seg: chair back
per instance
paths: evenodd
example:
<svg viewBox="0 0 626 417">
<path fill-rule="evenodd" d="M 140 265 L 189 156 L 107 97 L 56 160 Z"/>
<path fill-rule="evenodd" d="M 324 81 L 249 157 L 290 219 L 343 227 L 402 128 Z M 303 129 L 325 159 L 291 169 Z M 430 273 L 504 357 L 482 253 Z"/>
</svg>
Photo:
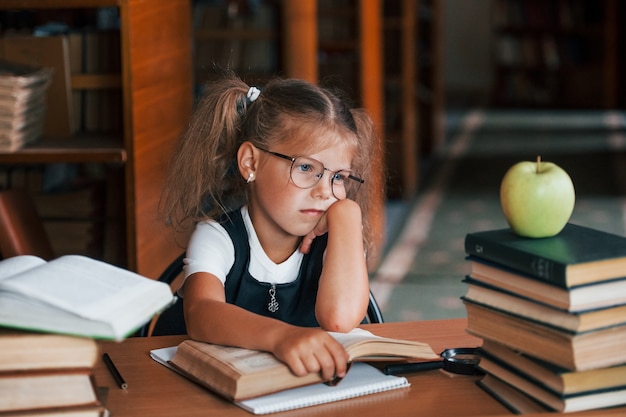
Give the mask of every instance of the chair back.
<svg viewBox="0 0 626 417">
<path fill-rule="evenodd" d="M 54 253 L 46 231 L 35 205 L 30 196 L 25 190 L 17 189 L 0 190 L 0 255 L 5 258 L 21 255 L 35 255 L 47 260 L 54 258 Z"/>
</svg>

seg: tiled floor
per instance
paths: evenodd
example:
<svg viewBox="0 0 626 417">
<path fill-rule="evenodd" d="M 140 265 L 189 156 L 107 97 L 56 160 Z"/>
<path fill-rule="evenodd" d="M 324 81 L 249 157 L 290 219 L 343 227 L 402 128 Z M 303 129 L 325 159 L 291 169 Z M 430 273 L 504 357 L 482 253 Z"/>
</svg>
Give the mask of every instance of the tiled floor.
<svg viewBox="0 0 626 417">
<path fill-rule="evenodd" d="M 507 227 L 499 205 L 499 183 L 506 170 L 517 161 L 534 160 L 539 153 L 543 160 L 557 163 L 571 175 L 577 194 L 576 206 L 571 221 L 626 236 L 626 113 L 608 112 L 534 111 L 474 111 L 462 115 L 450 114 L 449 122 L 450 135 L 447 146 L 432 165 L 415 200 L 408 202 L 388 202 L 388 247 L 380 268 L 371 277 L 372 290 L 380 303 L 386 321 L 423 320 L 465 316 L 460 298 L 466 291 L 462 280 L 467 271 L 463 248 L 465 234 L 470 231 Z"/>
</svg>

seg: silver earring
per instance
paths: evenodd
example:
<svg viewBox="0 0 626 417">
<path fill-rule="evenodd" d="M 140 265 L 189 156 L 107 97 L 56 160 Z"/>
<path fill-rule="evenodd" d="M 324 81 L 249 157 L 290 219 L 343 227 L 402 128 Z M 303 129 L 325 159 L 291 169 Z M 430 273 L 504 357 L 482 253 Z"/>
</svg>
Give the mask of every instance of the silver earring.
<svg viewBox="0 0 626 417">
<path fill-rule="evenodd" d="M 249 173 L 246 183 L 251 183 L 253 181 L 254 177 L 254 173 L 252 172 Z"/>
</svg>

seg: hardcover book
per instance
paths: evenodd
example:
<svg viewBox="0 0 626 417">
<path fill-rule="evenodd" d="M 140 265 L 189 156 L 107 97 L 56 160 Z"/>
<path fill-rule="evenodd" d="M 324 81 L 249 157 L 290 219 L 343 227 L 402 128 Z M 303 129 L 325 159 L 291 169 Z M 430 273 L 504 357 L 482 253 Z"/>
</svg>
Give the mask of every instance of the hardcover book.
<svg viewBox="0 0 626 417">
<path fill-rule="evenodd" d="M 617 387 L 626 387 L 626 363 L 614 366 L 601 368 L 585 371 L 571 371 L 511 349 L 499 343 L 489 340 L 485 340 L 481 348 L 481 356 L 480 367 L 484 370 L 502 378 L 497 371 L 501 367 L 515 373 L 560 396 L 568 396 L 585 393 L 613 389 Z"/>
<path fill-rule="evenodd" d="M 529 414 L 553 411 L 510 385 L 500 380 L 494 376 L 487 374 L 475 383 L 515 414 Z"/>
<path fill-rule="evenodd" d="M 519 274 L 505 267 L 471 257 L 469 261 L 471 270 L 470 281 L 490 286 L 552 306 L 556 308 L 573 312 L 583 311 L 605 307 L 626 304 L 626 277 L 585 285 L 568 288 L 559 287 L 550 283 L 541 281 L 526 275 Z"/>
<path fill-rule="evenodd" d="M 481 359 L 481 368 L 489 375 L 493 376 L 515 388 L 549 408 L 558 412 L 571 412 L 612 407 L 626 404 L 626 386 L 613 387 L 594 391 L 590 391 L 567 395 L 561 395 L 549 390 L 544 386 L 526 378 L 522 374 L 515 372 L 509 368 L 495 362 L 487 362 L 483 365 Z"/>
<path fill-rule="evenodd" d="M 99 348 L 95 340 L 89 338 L 41 333 L 34 333 L 0 328 L 0 372 L 36 370 L 55 369 L 67 369 L 92 368 L 96 363 L 98 356 Z"/>
<path fill-rule="evenodd" d="M 467 254 L 503 265 L 541 280 L 566 288 L 624 277 L 626 269 L 626 237 L 613 234 L 574 224 L 568 223 L 562 231 L 555 236 L 546 238 L 527 238 L 518 236 L 510 228 L 470 233 L 465 236 L 465 250 Z"/>
<path fill-rule="evenodd" d="M 174 299 L 169 285 L 147 278 L 125 269 L 83 256 L 75 255 L 66 255 L 48 262 L 35 256 L 23 255 L 0 261 L 0 326 L 35 331 L 73 335 L 106 339 L 121 340 L 132 334 Z"/>
<path fill-rule="evenodd" d="M 532 298 L 522 297 L 514 293 L 481 283 L 470 278 L 466 278 L 464 282 L 468 284 L 468 291 L 462 299 L 483 305 L 553 327 L 568 333 L 580 333 L 620 325 L 626 325 L 626 304 L 577 312 L 571 312 L 555 308 L 549 305 L 538 302 Z"/>
<path fill-rule="evenodd" d="M 294 388 L 323 382 L 319 374 L 311 373 L 302 377 L 295 376 L 287 366 L 270 353 L 240 348 L 217 345 L 190 340 L 184 340 L 178 347 L 169 364 L 184 375 L 232 401 L 240 401 Z M 441 359 L 432 350 L 428 344 L 412 341 L 383 338 L 361 329 L 356 329 L 349 333 L 331 333 L 346 349 L 352 361 L 383 361 L 412 360 L 433 361 Z"/>
<path fill-rule="evenodd" d="M 468 321 L 467 331 L 475 336 L 495 341 L 514 349 L 564 368 L 579 371 L 618 365 L 626 362 L 626 350 L 622 347 L 626 346 L 626 325 L 621 325 L 599 330 L 572 334 L 502 311 L 464 300 Z"/>
<path fill-rule="evenodd" d="M 83 370 L 68 370 L 50 371 L 6 372 L 0 373 L 0 412 L 34 411 L 39 409 L 84 406 L 95 406 L 99 405 L 94 381 L 90 369 Z"/>
</svg>

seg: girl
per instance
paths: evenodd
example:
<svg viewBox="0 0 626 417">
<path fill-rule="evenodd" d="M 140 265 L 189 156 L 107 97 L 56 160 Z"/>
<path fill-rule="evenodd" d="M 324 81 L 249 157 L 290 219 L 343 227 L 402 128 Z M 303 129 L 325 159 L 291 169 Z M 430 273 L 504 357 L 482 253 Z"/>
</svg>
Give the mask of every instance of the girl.
<svg viewBox="0 0 626 417">
<path fill-rule="evenodd" d="M 368 190 L 368 161 L 376 142 L 371 119 L 361 110 L 352 110 L 330 91 L 300 80 L 273 80 L 260 91 L 248 85 L 230 73 L 222 79 L 209 86 L 173 156 L 171 171 L 164 190 L 164 215 L 175 227 L 194 226 L 185 261 L 185 280 L 179 292 L 184 298 L 185 319 L 189 337 L 198 340 L 271 352 L 298 376 L 317 371 L 327 380 L 344 376 L 347 371 L 347 353 L 326 331 L 346 332 L 357 326 L 365 316 L 369 298 L 369 289 L 366 259 L 370 229 L 367 220 Z"/>
</svg>

